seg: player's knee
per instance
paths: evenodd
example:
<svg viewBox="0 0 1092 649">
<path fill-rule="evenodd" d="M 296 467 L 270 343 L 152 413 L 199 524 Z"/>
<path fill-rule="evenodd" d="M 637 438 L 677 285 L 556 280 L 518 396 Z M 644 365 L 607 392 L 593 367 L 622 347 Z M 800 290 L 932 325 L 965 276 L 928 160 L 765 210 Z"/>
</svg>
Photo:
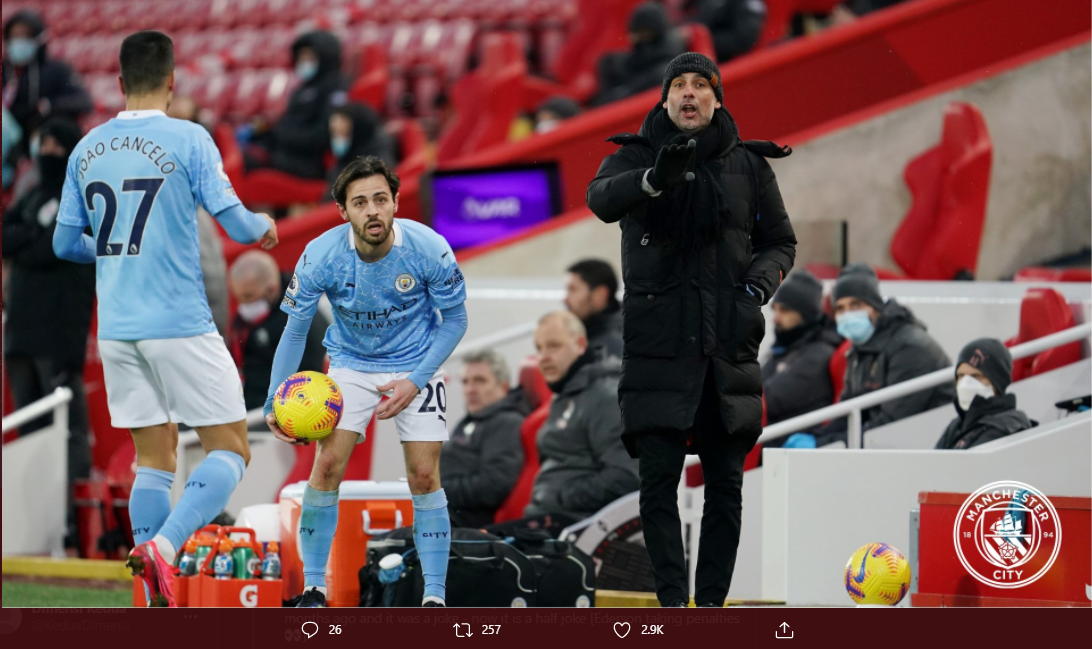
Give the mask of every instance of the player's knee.
<svg viewBox="0 0 1092 649">
<path fill-rule="evenodd" d="M 344 469 L 344 463 L 337 458 L 332 456 L 320 455 L 313 469 L 311 482 L 315 487 L 325 491 L 336 489 L 339 486 Z"/>
<path fill-rule="evenodd" d="M 414 467 L 409 473 L 407 478 L 412 491 L 417 494 L 430 493 L 439 489 L 439 476 L 427 467 Z"/>
</svg>

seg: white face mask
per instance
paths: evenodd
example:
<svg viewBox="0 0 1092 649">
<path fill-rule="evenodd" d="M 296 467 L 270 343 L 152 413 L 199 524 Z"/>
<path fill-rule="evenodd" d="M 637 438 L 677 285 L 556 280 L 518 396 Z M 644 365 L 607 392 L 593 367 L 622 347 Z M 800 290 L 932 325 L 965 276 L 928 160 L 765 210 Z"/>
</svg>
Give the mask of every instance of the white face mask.
<svg viewBox="0 0 1092 649">
<path fill-rule="evenodd" d="M 964 411 L 968 411 L 970 408 L 975 396 L 980 396 L 984 399 L 988 399 L 994 397 L 995 393 L 992 387 L 987 386 L 970 375 L 964 375 L 957 383 L 956 389 L 957 393 L 957 398 L 960 408 Z"/>
<path fill-rule="evenodd" d="M 245 321 L 252 324 L 263 319 L 269 314 L 270 310 L 269 304 L 266 300 L 263 299 L 252 302 L 238 304 L 238 315 Z"/>
<path fill-rule="evenodd" d="M 542 120 L 535 125 L 535 133 L 541 134 L 549 132 L 556 129 L 560 124 L 560 120 Z"/>
</svg>

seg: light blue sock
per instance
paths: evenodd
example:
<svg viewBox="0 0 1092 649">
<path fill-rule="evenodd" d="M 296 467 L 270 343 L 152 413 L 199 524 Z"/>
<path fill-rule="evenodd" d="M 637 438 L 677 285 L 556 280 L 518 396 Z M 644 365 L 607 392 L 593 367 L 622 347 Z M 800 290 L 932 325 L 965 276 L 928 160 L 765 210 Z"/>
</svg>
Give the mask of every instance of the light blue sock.
<svg viewBox="0 0 1092 649">
<path fill-rule="evenodd" d="M 339 490 L 323 491 L 314 489 L 308 485 L 304 491 L 300 523 L 301 552 L 303 560 L 304 590 L 314 587 L 326 589 L 326 570 L 333 538 L 337 529 Z"/>
<path fill-rule="evenodd" d="M 130 495 L 129 512 L 134 542 L 140 544 L 152 539 L 158 532 L 171 512 L 170 491 L 174 477 L 173 473 L 146 467 L 138 467 Z"/>
<path fill-rule="evenodd" d="M 443 489 L 437 491 L 412 497 L 414 509 L 414 523 L 413 527 L 415 547 L 420 557 L 425 586 L 424 597 L 434 596 L 445 600 L 446 594 L 446 579 L 451 538 L 451 528 L 446 495 Z"/>
<path fill-rule="evenodd" d="M 163 525 L 159 533 L 170 542 L 173 551 L 180 551 L 189 536 L 215 518 L 226 506 L 234 489 L 242 478 L 245 470 L 245 461 L 241 456 L 231 451 L 216 450 L 209 453 L 188 478 L 182 497 Z M 173 557 L 169 557 L 164 556 L 169 562 Z"/>
</svg>

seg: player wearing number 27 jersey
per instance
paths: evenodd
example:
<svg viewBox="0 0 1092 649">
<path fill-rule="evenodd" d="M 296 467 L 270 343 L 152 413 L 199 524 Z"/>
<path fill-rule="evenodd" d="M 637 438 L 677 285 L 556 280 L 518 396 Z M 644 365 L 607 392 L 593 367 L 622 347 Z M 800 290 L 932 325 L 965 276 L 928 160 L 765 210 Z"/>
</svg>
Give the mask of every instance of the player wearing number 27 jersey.
<svg viewBox="0 0 1092 649">
<path fill-rule="evenodd" d="M 215 216 L 234 240 L 249 244 L 261 239 L 266 249 L 276 244 L 276 228 L 269 217 L 245 210 L 233 190 L 211 136 L 199 125 L 166 117 L 174 87 L 174 43 L 163 33 L 147 31 L 129 35 L 122 43 L 119 57 L 126 110 L 85 136 L 70 155 L 53 244 L 59 258 L 96 265 L 99 345 L 112 424 L 132 431 L 139 466 L 131 492 L 130 513 L 136 545 L 127 561 L 134 575 L 144 578 L 149 605 L 174 606 L 171 562 L 188 537 L 222 511 L 245 469 L 249 456 L 242 390 L 237 370 L 214 324 L 202 283 L 196 214 L 199 205 Z M 169 491 L 174 477 L 178 422 L 194 426 L 208 455 L 189 476 L 184 492 L 172 511 Z"/>
</svg>

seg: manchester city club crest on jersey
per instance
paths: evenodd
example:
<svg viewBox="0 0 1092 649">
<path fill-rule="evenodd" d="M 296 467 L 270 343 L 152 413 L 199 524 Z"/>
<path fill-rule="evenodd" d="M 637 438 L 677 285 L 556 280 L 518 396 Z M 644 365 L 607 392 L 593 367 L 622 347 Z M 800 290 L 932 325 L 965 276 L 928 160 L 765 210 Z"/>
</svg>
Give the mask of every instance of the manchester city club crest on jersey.
<svg viewBox="0 0 1092 649">
<path fill-rule="evenodd" d="M 396 290 L 402 293 L 410 292 L 416 285 L 416 281 L 414 277 L 407 273 L 401 273 L 395 280 L 395 286 Z"/>
</svg>

